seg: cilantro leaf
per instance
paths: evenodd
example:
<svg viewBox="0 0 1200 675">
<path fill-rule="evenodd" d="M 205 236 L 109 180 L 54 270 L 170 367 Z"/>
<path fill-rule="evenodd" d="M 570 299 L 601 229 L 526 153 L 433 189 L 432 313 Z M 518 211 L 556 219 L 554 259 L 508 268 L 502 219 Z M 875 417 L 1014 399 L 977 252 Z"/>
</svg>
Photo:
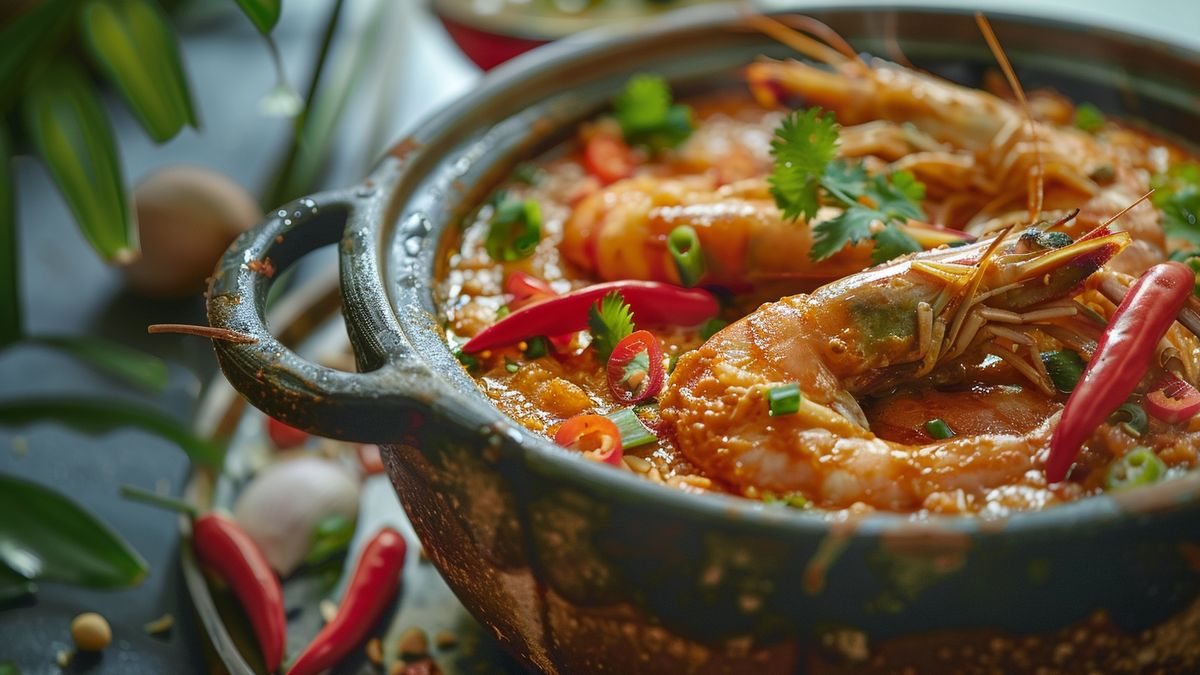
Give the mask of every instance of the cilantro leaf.
<svg viewBox="0 0 1200 675">
<path fill-rule="evenodd" d="M 1150 201 L 1163 213 L 1162 225 L 1168 236 L 1187 240 L 1193 244 L 1200 246 L 1200 164 L 1189 162 L 1172 166 L 1166 173 L 1157 175 L 1151 180 L 1151 186 L 1156 190 Z"/>
<path fill-rule="evenodd" d="M 848 244 L 855 244 L 872 236 L 871 229 L 872 224 L 883 219 L 884 214 L 868 207 L 859 205 L 849 207 L 841 214 L 834 218 L 816 224 L 813 229 L 814 240 L 809 253 L 812 260 L 819 261 L 832 256 Z"/>
<path fill-rule="evenodd" d="M 784 118 L 771 144 L 771 154 L 775 161 L 772 173 L 768 179 L 771 193 L 786 219 L 795 219 L 802 215 L 812 219 L 819 206 L 818 187 L 827 167 L 836 155 L 838 144 L 838 126 L 832 113 L 823 114 L 820 108 L 814 107 L 802 112 L 794 111 Z"/>
<path fill-rule="evenodd" d="M 891 174 L 890 179 L 882 175 L 875 176 L 865 193 L 887 217 L 886 220 L 925 219 L 925 214 L 920 204 L 925 194 L 925 188 L 909 171 L 899 171 Z"/>
<path fill-rule="evenodd" d="M 923 250 L 919 243 L 897 226 L 889 225 L 872 235 L 875 243 L 871 256 L 873 264 L 879 264 L 908 253 L 918 252 Z"/>
<path fill-rule="evenodd" d="M 1077 107 L 1075 112 L 1074 125 L 1079 129 L 1089 133 L 1094 133 L 1100 130 L 1105 124 L 1105 117 L 1102 111 L 1093 104 L 1084 102 Z"/>
<path fill-rule="evenodd" d="M 861 162 L 852 163 L 845 160 L 834 160 L 827 165 L 820 182 L 822 186 L 838 200 L 847 203 L 856 201 L 857 196 L 865 193 L 869 178 L 865 168 Z"/>
<path fill-rule="evenodd" d="M 672 103 L 672 96 L 669 86 L 664 79 L 656 75 L 638 74 L 631 78 L 622 92 L 613 102 L 615 116 L 627 143 L 644 145 L 654 151 L 677 146 L 690 135 L 695 125 L 691 106 Z"/>
<path fill-rule="evenodd" d="M 592 336 L 592 345 L 595 349 L 600 362 L 606 362 L 617 343 L 634 332 L 633 313 L 619 291 L 611 291 L 589 309 L 588 325 Z"/>
</svg>

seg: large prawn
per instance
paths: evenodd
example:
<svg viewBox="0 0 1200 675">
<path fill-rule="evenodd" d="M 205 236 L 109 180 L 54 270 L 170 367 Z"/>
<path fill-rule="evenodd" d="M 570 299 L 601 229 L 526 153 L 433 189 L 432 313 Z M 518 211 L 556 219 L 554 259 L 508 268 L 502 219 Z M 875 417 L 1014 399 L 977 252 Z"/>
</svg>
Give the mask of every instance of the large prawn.
<svg viewBox="0 0 1200 675">
<path fill-rule="evenodd" d="M 1031 120 L 1018 105 L 987 92 L 963 86 L 877 58 L 865 60 L 829 28 L 809 17 L 790 17 L 795 27 L 819 37 L 820 41 L 763 15 L 748 18 L 756 26 L 821 64 L 763 59 L 747 68 L 746 74 L 752 94 L 765 107 L 777 107 L 792 99 L 833 111 L 843 124 L 884 123 L 902 125 L 921 146 L 892 161 L 888 168 L 909 170 L 927 185 L 933 222 L 958 227 L 978 235 L 1021 221 L 1024 215 L 1020 208 L 1037 191 L 1035 214 L 1044 210 L 1051 219 L 1081 208 L 1070 233 L 1076 237 L 1096 225 L 1099 217 L 1132 202 L 1149 189 L 1149 172 L 1159 168 L 1154 149 L 1126 143 L 1099 143 L 1097 136 L 1069 126 Z M 1119 227 L 1133 234 L 1133 245 L 1114 263 L 1117 270 L 1133 272 L 1165 259 L 1165 239 L 1156 209 L 1145 203 L 1128 214 Z M 995 44 L 993 48 L 1004 67 L 1008 64 Z M 1120 140 L 1120 128 L 1104 132 Z"/>
<path fill-rule="evenodd" d="M 793 296 L 764 306 L 716 334 L 700 348 L 681 356 L 660 402 L 662 417 L 671 424 L 682 453 L 711 476 L 746 494 L 765 491 L 799 493 L 821 508 L 846 508 L 858 503 L 885 510 L 945 509 L 943 505 L 983 499 L 991 490 L 1026 489 L 1024 508 L 1056 499 L 1041 472 L 1057 416 L 1052 414 L 1029 429 L 962 435 L 947 440 L 901 443 L 882 439 L 873 434 L 858 399 L 866 394 L 924 382 L 926 389 L 950 372 L 979 372 L 982 363 L 1001 362 L 1033 383 L 1049 402 L 1053 392 L 1039 355 L 1052 344 L 1090 345 L 1101 326 L 1090 319 L 1075 297 L 1110 273 L 1100 269 L 1130 243 L 1129 234 L 1101 229 L 1058 249 L 1039 246 L 1036 236 L 1001 236 L 962 247 L 922 253 L 841 279 L 808 295 Z M 797 384 L 803 396 L 797 412 L 773 417 L 767 400 L 774 388 Z"/>
</svg>

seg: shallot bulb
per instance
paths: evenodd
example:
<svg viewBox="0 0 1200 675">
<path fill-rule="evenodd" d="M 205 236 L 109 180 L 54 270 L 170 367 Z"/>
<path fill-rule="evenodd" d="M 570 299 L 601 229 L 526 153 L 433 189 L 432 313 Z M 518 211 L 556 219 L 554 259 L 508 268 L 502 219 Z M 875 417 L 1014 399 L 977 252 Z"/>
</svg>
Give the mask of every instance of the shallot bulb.
<svg viewBox="0 0 1200 675">
<path fill-rule="evenodd" d="M 360 482 L 354 473 L 337 461 L 305 456 L 272 464 L 260 471 L 245 488 L 237 500 L 234 512 L 235 519 L 261 549 L 270 565 L 284 578 L 300 565 L 313 542 L 313 535 L 319 523 L 333 516 L 340 516 L 352 520 L 356 518 L 359 504 Z"/>
</svg>

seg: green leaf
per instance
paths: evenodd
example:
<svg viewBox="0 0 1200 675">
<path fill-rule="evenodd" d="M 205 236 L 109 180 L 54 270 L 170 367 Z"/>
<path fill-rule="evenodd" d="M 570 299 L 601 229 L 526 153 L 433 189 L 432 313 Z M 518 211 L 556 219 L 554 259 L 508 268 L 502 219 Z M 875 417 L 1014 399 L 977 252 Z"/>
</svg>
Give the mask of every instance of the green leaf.
<svg viewBox="0 0 1200 675">
<path fill-rule="evenodd" d="M 783 119 L 771 144 L 771 154 L 775 161 L 772 172 L 768 179 L 771 193 L 786 219 L 795 219 L 802 215 L 811 219 L 819 207 L 818 185 L 828 166 L 836 155 L 839 138 L 838 126 L 832 113 L 822 115 L 821 109 L 814 107 L 802 112 L 795 111 Z"/>
<path fill-rule="evenodd" d="M 281 0 L 235 0 L 243 12 L 252 22 L 262 35 L 268 35 L 278 21 L 281 10 Z"/>
<path fill-rule="evenodd" d="M 14 199 L 15 192 L 11 167 L 11 151 L 7 131 L 0 116 L 0 349 L 21 339 L 23 335 L 23 319 L 20 290 L 19 246 Z"/>
<path fill-rule="evenodd" d="M 104 372 L 135 386 L 154 392 L 162 391 L 167 386 L 169 375 L 167 365 L 163 360 L 150 354 L 109 341 L 93 337 L 50 336 L 29 338 L 29 342 L 66 352 Z"/>
<path fill-rule="evenodd" d="M 74 0 L 43 0 L 11 22 L 0 31 L 0 90 L 0 115 L 20 99 L 18 95 L 25 82 L 36 75 L 45 64 L 43 57 L 49 57 L 55 53 L 61 38 L 65 35 L 73 14 L 69 5 Z"/>
<path fill-rule="evenodd" d="M 925 199 L 925 186 L 910 172 L 901 170 L 890 174 L 890 182 L 885 180 L 883 176 L 877 176 L 874 182 L 874 189 L 867 194 L 875 200 L 879 209 L 887 213 L 890 218 L 924 220 L 926 216 L 920 204 Z"/>
<path fill-rule="evenodd" d="M 672 103 L 672 96 L 669 85 L 658 75 L 638 74 L 631 78 L 622 92 L 614 101 L 614 114 L 621 128 L 624 139 L 631 144 L 643 145 L 655 151 L 677 146 L 689 137 L 695 126 L 693 112 L 690 106 Z"/>
<path fill-rule="evenodd" d="M 122 400 L 61 397 L 56 398 L 24 399 L 0 403 L 0 425 L 17 426 L 42 421 L 56 421 L 86 433 L 102 433 L 133 426 L 173 442 L 186 453 L 194 464 L 218 469 L 223 459 L 223 449 L 212 441 L 195 436 L 187 427 L 159 411 Z"/>
<path fill-rule="evenodd" d="M 0 521 L 0 561 L 27 579 L 54 581 L 98 588 L 119 588 L 133 586 L 141 582 L 148 570 L 146 563 L 116 532 L 74 502 L 41 486 L 10 476 L 0 475 L 0 513 L 6 514 Z"/>
<path fill-rule="evenodd" d="M 814 240 L 810 252 L 811 260 L 819 261 L 829 257 L 836 253 L 849 243 L 855 243 L 871 237 L 871 224 L 882 220 L 883 214 L 876 210 L 861 206 L 848 208 L 837 217 L 818 223 L 813 229 Z"/>
<path fill-rule="evenodd" d="M 6 661 L 0 664 L 0 675 L 21 675 L 19 668 L 11 661 Z M 2 602 L 1 598 L 0 602 Z"/>
<path fill-rule="evenodd" d="M 837 199 L 843 202 L 855 202 L 858 196 L 866 193 L 869 177 L 865 168 L 861 162 L 851 162 L 844 160 L 834 160 L 828 164 L 820 181 L 821 185 Z"/>
<path fill-rule="evenodd" d="M 0 562 L 0 607 L 36 592 L 36 584 L 12 570 L 2 562 Z M 0 675 L 4 674 L 4 665 L 0 663 Z"/>
<path fill-rule="evenodd" d="M 905 254 L 917 252 L 923 250 L 918 242 L 902 230 L 894 225 L 889 225 L 872 235 L 875 243 L 871 256 L 873 264 L 879 264 L 888 261 Z"/>
<path fill-rule="evenodd" d="M 592 344 L 601 363 L 606 363 L 616 345 L 635 330 L 634 317 L 631 309 L 619 291 L 611 291 L 589 309 L 588 325 L 592 336 Z"/>
<path fill-rule="evenodd" d="M 92 0 L 84 6 L 80 16 L 83 36 L 94 60 L 120 91 L 144 128 L 154 141 L 161 143 L 175 136 L 185 124 L 196 125 L 196 118 L 174 33 L 158 6 L 148 0 Z"/>
<path fill-rule="evenodd" d="M 1074 123 L 1077 128 L 1090 133 L 1094 133 L 1102 129 L 1106 121 L 1103 112 L 1093 104 L 1084 102 L 1076 108 L 1075 114 Z"/>
<path fill-rule="evenodd" d="M 32 83 L 25 100 L 27 130 L 72 211 L 83 234 L 100 255 L 107 259 L 122 262 L 135 258 L 138 251 L 136 226 L 128 207 L 114 139 L 108 120 L 91 84 L 77 65 L 61 62 L 51 67 Z"/>
</svg>

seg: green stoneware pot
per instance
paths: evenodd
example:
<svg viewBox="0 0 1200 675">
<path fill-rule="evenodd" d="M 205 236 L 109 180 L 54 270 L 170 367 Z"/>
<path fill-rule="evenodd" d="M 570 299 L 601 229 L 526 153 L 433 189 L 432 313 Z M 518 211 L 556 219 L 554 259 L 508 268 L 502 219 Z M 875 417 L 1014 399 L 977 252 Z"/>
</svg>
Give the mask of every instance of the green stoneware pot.
<svg viewBox="0 0 1200 675">
<path fill-rule="evenodd" d="M 444 345 L 430 291 L 441 240 L 514 164 L 570 137 L 574 124 L 600 112 L 633 72 L 660 72 L 681 92 L 739 85 L 739 68 L 761 54 L 788 56 L 788 51 L 741 25 L 734 8 L 704 6 L 625 33 L 589 33 L 540 49 L 497 70 L 472 91 L 395 145 L 364 184 L 290 203 L 235 243 L 219 265 L 208 295 L 210 323 L 257 337 L 256 344 L 217 343 L 217 354 L 226 376 L 254 405 L 282 420 L 326 437 L 382 444 L 388 472 L 430 558 L 465 605 L 521 660 L 544 672 L 903 672 L 1014 672 L 1037 669 L 1089 672 L 1200 671 L 1200 472 L 1149 487 L 1005 518 L 866 516 L 795 511 L 729 497 L 689 495 L 583 459 L 516 425 L 489 403 Z M 1096 28 L 1009 16 L 992 16 L 993 23 L 1027 87 L 1048 86 L 1183 137 L 1199 134 L 1200 54 L 1145 38 Z M 254 262 L 269 260 L 278 271 L 312 249 L 338 244 L 345 319 L 361 373 L 351 375 L 306 362 L 274 340 L 262 316 L 269 279 Z M 970 14 L 938 10 L 809 10 L 862 50 L 881 54 L 898 45 L 912 61 L 959 81 L 976 85 L 993 62 Z"/>
</svg>

